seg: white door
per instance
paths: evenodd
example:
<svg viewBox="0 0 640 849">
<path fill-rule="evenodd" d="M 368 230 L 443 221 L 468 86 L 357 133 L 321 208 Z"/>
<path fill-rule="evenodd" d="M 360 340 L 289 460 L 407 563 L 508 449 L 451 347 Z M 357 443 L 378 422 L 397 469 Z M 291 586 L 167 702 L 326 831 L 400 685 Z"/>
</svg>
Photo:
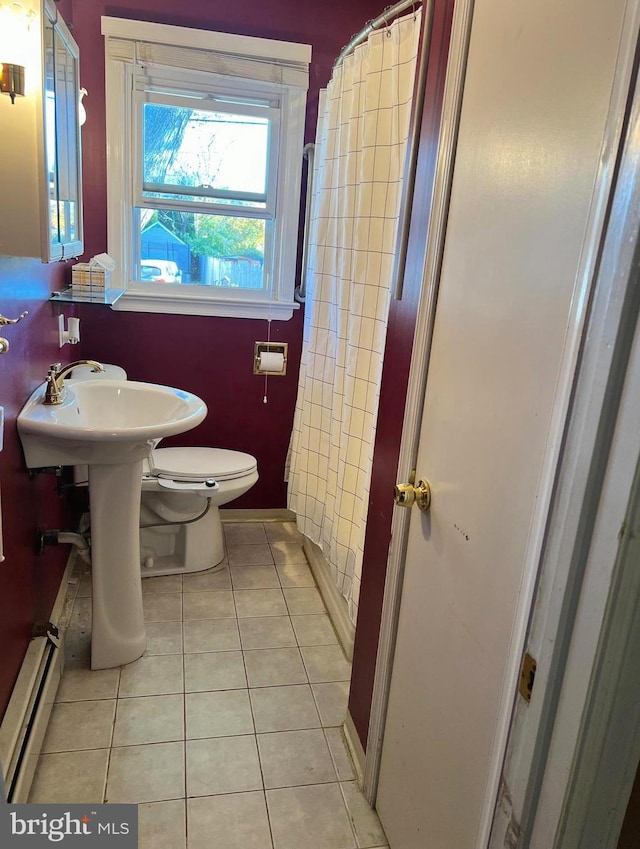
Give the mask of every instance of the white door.
<svg viewBox="0 0 640 849">
<path fill-rule="evenodd" d="M 476 0 L 416 474 L 432 483 L 432 504 L 429 514 L 412 508 L 405 574 L 376 804 L 392 849 L 478 849 L 485 844 L 514 682 L 514 656 L 527 620 L 520 596 L 529 594 L 538 560 L 582 321 L 590 246 L 597 240 L 593 225 L 604 180 L 601 162 L 611 162 L 612 151 L 602 153 L 625 0 L 577 0 L 516 3 L 511 0 Z"/>
</svg>

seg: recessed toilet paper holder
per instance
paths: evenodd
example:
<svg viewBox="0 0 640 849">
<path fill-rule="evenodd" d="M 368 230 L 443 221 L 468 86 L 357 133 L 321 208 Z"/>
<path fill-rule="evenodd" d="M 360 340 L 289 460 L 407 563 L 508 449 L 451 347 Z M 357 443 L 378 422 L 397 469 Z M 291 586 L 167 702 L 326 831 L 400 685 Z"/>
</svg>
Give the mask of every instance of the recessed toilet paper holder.
<svg viewBox="0 0 640 849">
<path fill-rule="evenodd" d="M 277 375 L 281 376 L 286 374 L 288 354 L 288 343 L 284 342 L 254 342 L 254 360 L 253 373 L 261 375 Z M 261 362 L 261 354 L 278 354 L 282 355 L 282 369 L 273 370 L 270 367 L 264 368 Z"/>
</svg>

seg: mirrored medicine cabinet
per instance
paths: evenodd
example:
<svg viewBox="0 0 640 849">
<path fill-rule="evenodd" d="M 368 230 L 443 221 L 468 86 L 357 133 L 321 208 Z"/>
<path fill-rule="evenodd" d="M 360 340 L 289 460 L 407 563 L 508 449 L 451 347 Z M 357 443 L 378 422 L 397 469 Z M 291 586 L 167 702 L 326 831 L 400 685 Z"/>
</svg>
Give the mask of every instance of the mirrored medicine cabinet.
<svg viewBox="0 0 640 849">
<path fill-rule="evenodd" d="M 25 92 L 12 103 L 9 97 L 0 94 L 0 124 L 3 128 L 2 153 L 0 157 L 0 184 L 3 188 L 0 198 L 0 256 L 39 257 L 44 263 L 77 257 L 83 253 L 81 154 L 79 115 L 79 50 L 53 0 L 31 0 L 31 9 L 35 14 L 29 29 L 27 42 L 30 46 L 21 62 L 24 66 Z M 0 32 L 0 62 L 4 49 Z M 29 6 L 29 0 L 23 0 L 23 5 Z"/>
</svg>

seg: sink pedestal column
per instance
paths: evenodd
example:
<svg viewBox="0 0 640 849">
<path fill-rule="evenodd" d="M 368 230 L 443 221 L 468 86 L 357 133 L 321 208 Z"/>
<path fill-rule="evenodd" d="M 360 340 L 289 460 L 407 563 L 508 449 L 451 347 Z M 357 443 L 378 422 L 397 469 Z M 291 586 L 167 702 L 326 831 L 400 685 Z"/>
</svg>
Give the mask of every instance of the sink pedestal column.
<svg viewBox="0 0 640 849">
<path fill-rule="evenodd" d="M 139 524 L 142 468 L 142 460 L 121 464 L 94 464 L 89 467 L 89 485 L 91 512 L 92 610 L 91 669 L 111 668 L 132 662 L 142 656 L 146 647 L 146 638 L 143 615 L 140 564 Z"/>
</svg>

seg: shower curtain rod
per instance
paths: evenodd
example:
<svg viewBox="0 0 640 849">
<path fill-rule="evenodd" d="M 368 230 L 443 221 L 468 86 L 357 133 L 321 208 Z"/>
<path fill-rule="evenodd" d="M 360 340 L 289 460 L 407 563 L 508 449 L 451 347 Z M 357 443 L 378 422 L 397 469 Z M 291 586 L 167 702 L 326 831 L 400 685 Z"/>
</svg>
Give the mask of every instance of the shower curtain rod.
<svg viewBox="0 0 640 849">
<path fill-rule="evenodd" d="M 422 5 L 422 0 L 400 0 L 400 2 L 386 8 L 378 17 L 367 23 L 363 29 L 351 39 L 351 40 L 342 50 L 335 61 L 333 67 L 333 71 L 341 64 L 345 57 L 349 55 L 357 46 L 365 41 L 372 32 L 388 24 L 396 17 L 406 10 L 412 7 L 416 9 Z"/>
</svg>

